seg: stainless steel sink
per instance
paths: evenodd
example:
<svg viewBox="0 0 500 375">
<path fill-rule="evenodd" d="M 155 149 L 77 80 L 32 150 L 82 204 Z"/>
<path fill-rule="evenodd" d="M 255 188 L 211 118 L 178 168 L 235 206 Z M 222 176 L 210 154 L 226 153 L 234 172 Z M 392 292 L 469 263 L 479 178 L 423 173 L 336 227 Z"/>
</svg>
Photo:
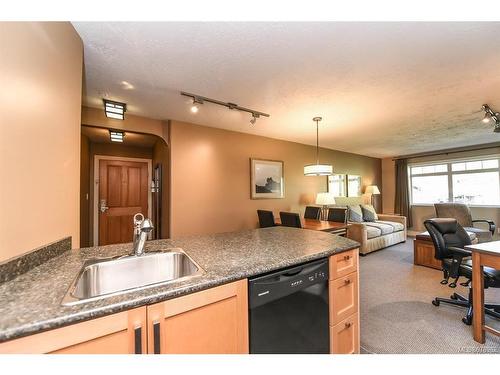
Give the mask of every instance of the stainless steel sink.
<svg viewBox="0 0 500 375">
<path fill-rule="evenodd" d="M 62 302 L 63 305 L 71 305 L 127 292 L 134 289 L 156 286 L 193 277 L 204 272 L 199 265 L 180 249 L 174 248 L 164 252 L 146 253 L 141 256 L 132 255 L 115 258 L 93 259 L 86 262 L 68 290 Z"/>
</svg>

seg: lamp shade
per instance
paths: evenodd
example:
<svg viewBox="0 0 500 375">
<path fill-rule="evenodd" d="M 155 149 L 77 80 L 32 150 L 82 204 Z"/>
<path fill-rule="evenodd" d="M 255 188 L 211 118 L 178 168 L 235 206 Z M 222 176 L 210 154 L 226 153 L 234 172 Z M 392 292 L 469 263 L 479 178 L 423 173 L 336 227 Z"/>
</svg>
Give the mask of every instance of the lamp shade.
<svg viewBox="0 0 500 375">
<path fill-rule="evenodd" d="M 320 164 L 316 164 L 312 165 L 308 165 L 304 166 L 304 175 L 307 176 L 329 176 L 333 174 L 333 169 L 332 165 Z"/>
<path fill-rule="evenodd" d="M 378 195 L 380 194 L 380 190 L 379 190 L 378 186 L 374 185 L 370 185 L 366 187 L 365 192 L 365 193 L 369 194 Z"/>
<path fill-rule="evenodd" d="M 329 193 L 318 193 L 316 199 L 316 204 L 319 205 L 327 206 L 328 205 L 333 205 L 335 204 L 335 200 L 333 194 Z"/>
</svg>

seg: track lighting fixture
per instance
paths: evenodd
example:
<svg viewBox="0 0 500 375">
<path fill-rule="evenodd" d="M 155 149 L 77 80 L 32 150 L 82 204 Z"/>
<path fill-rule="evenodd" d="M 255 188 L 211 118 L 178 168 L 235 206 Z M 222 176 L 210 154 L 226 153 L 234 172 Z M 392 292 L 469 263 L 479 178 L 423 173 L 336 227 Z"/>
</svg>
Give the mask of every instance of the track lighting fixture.
<svg viewBox="0 0 500 375">
<path fill-rule="evenodd" d="M 482 107 L 483 111 L 484 110 L 485 114 L 484 118 L 482 120 L 483 123 L 488 123 L 493 122 L 495 126 L 494 128 L 494 132 L 499 133 L 500 133 L 500 115 L 499 113 L 494 111 L 486 104 L 485 103 Z"/>
<path fill-rule="evenodd" d="M 262 112 L 243 107 L 242 107 L 237 104 L 229 102 L 224 102 L 214 99 L 209 98 L 194 94 L 185 92 L 179 93 L 183 96 L 186 96 L 192 98 L 193 104 L 191 107 L 191 113 L 197 113 L 199 109 L 198 104 L 204 104 L 204 102 L 208 102 L 214 104 L 220 105 L 228 108 L 232 110 L 236 110 L 246 112 L 251 114 L 253 118 L 249 121 L 253 126 L 261 115 L 265 117 L 270 117 L 270 115 Z"/>
</svg>

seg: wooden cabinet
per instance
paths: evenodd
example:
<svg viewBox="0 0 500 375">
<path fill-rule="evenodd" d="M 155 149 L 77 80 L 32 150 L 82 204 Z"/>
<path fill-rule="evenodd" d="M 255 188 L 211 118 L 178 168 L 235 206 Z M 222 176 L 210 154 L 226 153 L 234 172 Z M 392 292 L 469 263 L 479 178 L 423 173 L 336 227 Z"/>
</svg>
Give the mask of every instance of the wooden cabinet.
<svg viewBox="0 0 500 375">
<path fill-rule="evenodd" d="M 0 344 L 0 353 L 17 353 L 40 354 L 46 353 L 61 354 L 139 354 L 147 352 L 146 341 L 146 306 L 91 320 L 13 340 Z"/>
<path fill-rule="evenodd" d="M 334 326 L 330 327 L 330 345 L 332 353 L 341 354 L 354 354 L 359 353 L 359 320 L 357 312 Z"/>
<path fill-rule="evenodd" d="M 329 271 L 330 275 L 329 288 L 330 320 L 330 352 L 333 354 L 338 354 L 359 353 L 359 275 L 358 271 L 359 255 L 358 249 L 357 249 L 331 256 L 329 260 Z"/>
<path fill-rule="evenodd" d="M 433 268 L 440 270 L 442 269 L 442 265 L 440 260 L 435 259 L 434 255 L 435 253 L 435 249 L 432 241 L 430 237 L 426 231 L 417 235 L 414 241 L 414 264 L 428 267 Z"/>
<path fill-rule="evenodd" d="M 148 349 L 150 353 L 163 354 L 171 353 L 180 354 L 194 354 L 198 353 L 211 354 L 247 354 L 249 349 L 248 338 L 248 312 L 247 281 L 246 279 L 180 297 L 153 305 L 147 307 L 148 323 Z"/>
<path fill-rule="evenodd" d="M 347 251 L 336 255 L 329 258 L 329 268 L 330 280 L 334 280 L 338 278 L 349 274 L 358 270 L 358 249 L 353 250 Z"/>
</svg>

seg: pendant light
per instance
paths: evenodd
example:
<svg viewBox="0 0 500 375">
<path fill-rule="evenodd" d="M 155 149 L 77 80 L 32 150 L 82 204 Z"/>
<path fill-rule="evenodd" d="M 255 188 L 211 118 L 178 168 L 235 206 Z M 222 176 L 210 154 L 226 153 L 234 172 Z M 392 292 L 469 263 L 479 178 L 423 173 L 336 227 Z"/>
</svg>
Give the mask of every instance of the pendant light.
<svg viewBox="0 0 500 375">
<path fill-rule="evenodd" d="M 319 122 L 323 119 L 320 117 L 314 117 L 313 119 L 316 123 L 317 132 L 316 157 L 316 164 L 304 166 L 304 176 L 328 176 L 333 174 L 333 169 L 332 165 L 324 164 L 320 164 L 319 159 Z"/>
</svg>

